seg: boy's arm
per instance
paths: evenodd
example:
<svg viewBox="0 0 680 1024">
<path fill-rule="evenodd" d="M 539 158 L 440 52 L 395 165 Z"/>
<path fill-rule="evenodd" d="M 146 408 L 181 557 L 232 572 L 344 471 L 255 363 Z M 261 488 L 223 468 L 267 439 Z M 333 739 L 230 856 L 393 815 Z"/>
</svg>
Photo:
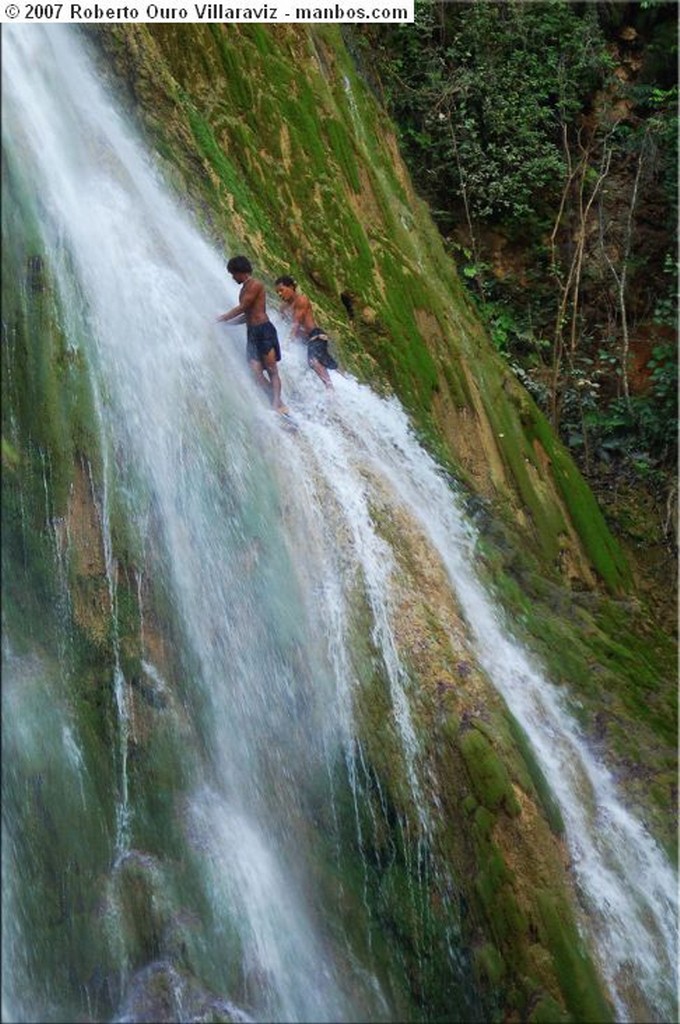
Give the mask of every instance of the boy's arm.
<svg viewBox="0 0 680 1024">
<path fill-rule="evenodd" d="M 246 323 L 246 318 L 245 313 L 236 313 L 237 307 L 228 313 L 220 315 L 216 319 L 218 322 L 223 321 L 228 321 L 230 326 L 237 326 Z"/>
</svg>

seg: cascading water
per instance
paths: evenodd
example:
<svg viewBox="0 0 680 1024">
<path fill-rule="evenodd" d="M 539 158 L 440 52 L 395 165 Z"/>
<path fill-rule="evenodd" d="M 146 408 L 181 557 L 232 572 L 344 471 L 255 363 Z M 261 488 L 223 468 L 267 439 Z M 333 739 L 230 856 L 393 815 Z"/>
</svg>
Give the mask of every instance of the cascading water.
<svg viewBox="0 0 680 1024">
<path fill-rule="evenodd" d="M 115 796 L 102 792 L 69 696 L 69 656 L 17 652 L 6 638 L 3 719 L 17 784 L 3 827 L 3 1018 L 9 1020 L 95 1018 L 110 1004 L 119 1020 L 144 1019 L 145 1000 L 162 991 L 168 1019 L 357 1020 L 404 1019 L 399 957 L 378 948 L 369 905 L 370 846 L 391 813 L 378 781 L 367 765 L 353 714 L 362 668 L 354 652 L 357 590 L 372 624 L 361 658 L 378 663 L 389 693 L 390 731 L 414 814 L 395 823 L 411 882 L 403 895 L 418 934 L 428 930 L 422 895 L 428 873 L 438 870 L 429 851 L 439 811 L 413 717 L 411 684 L 396 641 L 391 590 L 397 558 L 373 521 L 375 504 L 406 510 L 442 561 L 468 621 L 477 658 L 528 735 L 563 814 L 582 907 L 581 920 L 620 1019 L 632 1019 L 629 990 L 638 990 L 661 1020 L 675 1012 L 675 876 L 654 841 L 623 807 L 609 773 L 595 760 L 557 692 L 511 637 L 473 573 L 475 539 L 454 493 L 414 438 L 402 409 L 349 378 L 338 378 L 330 399 L 296 353 L 284 345 L 284 397 L 293 401 L 300 431 L 285 436 L 255 395 L 244 364 L 242 331 L 216 326 L 213 318 L 237 299 L 219 257 L 176 206 L 98 83 L 70 29 L 6 26 L 3 35 L 3 144 L 58 288 L 65 337 L 89 369 L 102 466 L 96 497 L 114 652 L 110 730 Z M 47 831 L 67 833 L 79 874 L 98 879 L 97 905 L 65 953 L 29 898 L 19 839 L 23 796 L 39 811 Z M 139 678 L 131 679 L 117 633 L 118 595 L 113 533 L 122 509 L 137 546 L 134 589 L 139 607 L 142 656 Z M 141 610 L 150 579 L 159 580 L 173 610 L 183 647 L 181 684 L 166 679 Z M 465 958 L 457 950 L 451 921 L 449 966 L 460 1019 L 483 1020 L 486 1011 Z M 161 764 L 176 759 L 176 792 L 142 797 L 131 751 L 147 743 Z M 354 865 L 359 903 L 348 911 L 345 886 L 332 877 L 342 858 L 339 821 L 348 814 L 355 830 Z M 157 737 L 148 739 L 131 695 L 136 687 L 155 706 Z M 139 907 L 146 908 L 151 935 L 139 937 Z M 71 539 L 58 534 L 58 564 Z M 140 967 L 141 947 L 160 951 Z M 116 967 L 98 980 L 99 961 Z M 59 822 L 49 795 L 60 795 Z M 72 886 L 84 905 L 93 896 Z M 89 965 L 73 980 L 79 958 Z"/>
</svg>

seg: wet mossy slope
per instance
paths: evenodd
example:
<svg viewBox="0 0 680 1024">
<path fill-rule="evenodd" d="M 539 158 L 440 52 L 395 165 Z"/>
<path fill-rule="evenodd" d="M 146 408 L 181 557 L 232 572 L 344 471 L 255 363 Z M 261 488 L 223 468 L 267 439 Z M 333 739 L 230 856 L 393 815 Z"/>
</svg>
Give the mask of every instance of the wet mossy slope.
<svg viewBox="0 0 680 1024">
<path fill-rule="evenodd" d="M 499 581 L 498 596 L 552 660 L 560 678 L 574 685 L 585 702 L 584 718 L 618 749 L 619 769 L 657 746 L 647 707 L 658 708 L 664 723 L 661 763 L 656 753 L 651 775 L 660 807 L 668 808 L 668 731 L 675 729 L 674 643 L 652 626 L 635 598 L 622 603 L 587 596 L 602 589 L 619 598 L 633 589 L 629 569 L 587 485 L 531 398 L 513 377 L 484 334 L 424 205 L 419 201 L 402 162 L 391 125 L 355 71 L 339 29 L 328 26 L 161 26 L 127 25 L 92 31 L 106 68 L 147 133 L 169 179 L 226 254 L 245 250 L 270 285 L 277 273 L 293 273 L 334 335 L 345 364 L 360 377 L 398 394 L 431 448 L 482 501 L 481 527 L 492 522 L 487 569 Z M 607 694 L 621 682 L 622 695 L 602 718 L 593 679 L 603 663 Z M 610 653 L 602 654 L 602 636 L 629 651 L 618 673 Z M 625 742 L 631 712 L 637 714 L 633 755 Z"/>
<path fill-rule="evenodd" d="M 583 722 L 610 755 L 619 776 L 644 806 L 652 802 L 652 825 L 670 847 L 675 847 L 675 825 L 667 811 L 673 804 L 677 705 L 674 640 L 657 628 L 636 596 L 628 565 L 579 471 L 526 391 L 520 386 L 487 339 L 424 204 L 418 199 L 401 159 L 392 125 L 358 76 L 338 27 L 249 25 L 171 26 L 119 25 L 88 30 L 104 72 L 143 129 L 168 180 L 224 253 L 246 252 L 270 287 L 278 273 L 293 273 L 315 304 L 319 319 L 331 331 L 344 364 L 360 378 L 399 395 L 427 445 L 473 496 L 471 507 L 483 538 L 479 559 L 519 632 L 546 657 L 558 679 L 572 687 L 582 704 Z"/>
<path fill-rule="evenodd" d="M 602 581 L 612 593 L 628 589 L 630 572 L 586 484 L 534 405 L 503 364 L 484 335 L 424 205 L 418 200 L 403 166 L 389 122 L 356 74 L 337 27 L 207 26 L 120 25 L 92 31 L 127 99 L 132 103 L 179 194 L 202 215 L 205 227 L 226 252 L 245 251 L 270 284 L 279 273 L 292 273 L 311 296 L 323 321 L 335 336 L 345 364 L 359 376 L 397 392 L 425 437 L 474 489 L 489 498 L 547 570 L 587 583 Z"/>
</svg>

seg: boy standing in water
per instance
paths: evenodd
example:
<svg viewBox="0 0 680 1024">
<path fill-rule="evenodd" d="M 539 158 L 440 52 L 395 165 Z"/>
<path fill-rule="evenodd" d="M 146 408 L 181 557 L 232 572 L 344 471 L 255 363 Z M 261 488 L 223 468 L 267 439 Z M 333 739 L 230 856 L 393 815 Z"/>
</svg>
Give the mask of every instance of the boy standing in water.
<svg viewBox="0 0 680 1024">
<path fill-rule="evenodd" d="M 328 371 L 339 367 L 328 351 L 328 337 L 315 321 L 310 300 L 303 294 L 297 292 L 297 284 L 291 276 L 281 276 L 275 281 L 276 292 L 283 301 L 281 311 L 291 313 L 293 322 L 292 337 L 299 337 L 307 343 L 307 364 L 318 374 L 326 388 L 333 390 L 333 386 Z"/>
<path fill-rule="evenodd" d="M 238 255 L 228 261 L 227 270 L 241 287 L 238 305 L 217 318 L 218 322 L 245 323 L 247 327 L 247 342 L 246 355 L 257 385 L 270 394 L 273 410 L 284 414 L 289 411 L 281 401 L 281 380 L 277 365 L 281 358 L 281 353 L 276 329 L 267 316 L 265 287 L 261 281 L 252 277 L 252 266 L 246 256 Z"/>
</svg>

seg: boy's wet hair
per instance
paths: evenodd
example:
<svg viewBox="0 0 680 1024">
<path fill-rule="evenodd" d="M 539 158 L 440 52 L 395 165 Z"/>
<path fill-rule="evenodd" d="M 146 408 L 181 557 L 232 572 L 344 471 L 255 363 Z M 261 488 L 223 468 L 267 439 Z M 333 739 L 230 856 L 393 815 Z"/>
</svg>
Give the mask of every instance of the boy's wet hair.
<svg viewBox="0 0 680 1024">
<path fill-rule="evenodd" d="M 277 278 L 275 282 L 275 286 L 283 285 L 282 286 L 297 288 L 297 284 L 294 278 L 288 275 L 284 275 Z"/>
<path fill-rule="evenodd" d="M 238 255 L 229 259 L 227 266 L 227 271 L 230 273 L 252 273 L 252 266 L 249 260 L 244 255 Z"/>
</svg>

